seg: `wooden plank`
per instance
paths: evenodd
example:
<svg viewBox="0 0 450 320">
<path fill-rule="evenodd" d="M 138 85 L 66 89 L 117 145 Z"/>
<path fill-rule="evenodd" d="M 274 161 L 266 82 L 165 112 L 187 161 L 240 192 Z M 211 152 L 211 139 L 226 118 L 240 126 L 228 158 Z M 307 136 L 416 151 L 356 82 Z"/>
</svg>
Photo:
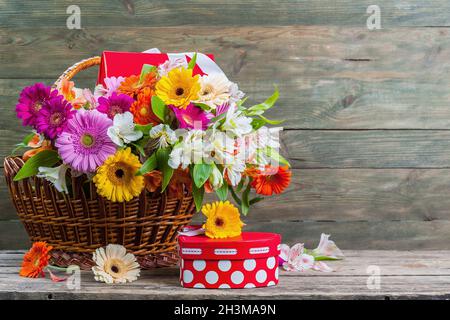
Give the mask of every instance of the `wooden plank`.
<svg viewBox="0 0 450 320">
<path fill-rule="evenodd" d="M 2 67 L 2 78 L 48 78 L 48 83 L 57 78 L 70 64 L 90 56 L 99 54 L 103 49 L 141 51 L 152 45 L 168 51 L 196 50 L 215 53 L 218 62 L 231 79 L 237 81 L 253 102 L 263 100 L 272 92 L 274 83 L 279 84 L 281 92 L 280 108 L 271 111 L 269 116 L 288 119 L 285 127 L 299 129 L 400 129 L 449 129 L 450 119 L 448 108 L 450 80 L 447 75 L 450 64 L 447 58 L 450 53 L 450 41 L 448 28 L 389 29 L 374 33 L 363 28 L 291 26 L 282 28 L 276 27 L 212 27 L 205 30 L 192 27 L 154 28 L 143 27 L 134 29 L 104 28 L 70 31 L 60 28 L 0 29 L 0 37 L 9 40 L 0 43 L 0 59 L 10 62 Z M 33 81 L 21 81 L 6 83 L 2 80 L 4 96 L 0 102 L 6 107 L 14 107 L 20 87 Z M 84 71 L 80 76 L 90 79 L 90 87 L 94 85 L 95 70 Z M 183 37 L 179 34 L 190 34 Z"/>
<path fill-rule="evenodd" d="M 81 273 L 81 290 L 69 290 L 64 283 L 53 283 L 47 279 L 28 279 L 18 276 L 21 257 L 14 255 L 15 266 L 0 266 L 0 299 L 112 299 L 121 297 L 128 299 L 252 299 L 394 299 L 441 299 L 450 297 L 449 287 L 450 281 L 449 271 L 450 263 L 448 251 L 425 252 L 421 251 L 406 252 L 398 251 L 364 251 L 347 251 L 345 260 L 330 263 L 336 271 L 332 273 L 322 273 L 311 271 L 303 272 L 280 272 L 280 284 L 275 287 L 241 290 L 210 290 L 200 289 L 194 290 L 180 288 L 178 281 L 178 268 L 167 268 L 142 271 L 141 277 L 136 281 L 127 285 L 113 286 L 94 281 L 92 274 L 88 270 Z M 378 266 L 380 271 L 380 288 L 374 289 L 368 287 L 369 266 Z M 0 253 L 1 258 L 9 255 Z"/>
<path fill-rule="evenodd" d="M 281 220 L 320 221 L 364 221 L 415 220 L 419 221 L 442 220 L 450 220 L 448 209 L 450 205 L 450 169 L 355 169 L 350 173 L 348 169 L 294 169 L 291 186 L 283 194 L 270 197 L 252 207 L 251 212 L 243 219 L 250 224 L 259 221 Z M 0 186 L 0 220 L 18 219 L 11 202 L 6 185 L 3 182 Z M 211 195 L 204 201 L 217 201 L 216 195 Z M 3 180 L 3 173 L 0 173 L 0 180 Z"/>
<path fill-rule="evenodd" d="M 301 221 L 277 220 L 267 222 L 249 221 L 244 230 L 254 231 L 276 232 L 282 234 L 283 242 L 291 244 L 299 242 L 305 242 L 307 247 L 313 248 L 317 246 L 321 233 L 331 234 L 334 241 L 343 249 L 388 249 L 407 250 L 430 249 L 435 250 L 446 249 L 450 240 L 450 221 L 439 220 L 431 221 L 353 221 L 327 222 Z M 25 232 L 19 221 L 0 221 L 0 232 L 2 236 L 0 240 L 0 249 L 24 249 L 30 246 Z"/>
<path fill-rule="evenodd" d="M 294 130 L 285 132 L 282 137 L 286 152 L 294 168 L 449 168 L 448 153 L 450 146 L 450 131 L 444 130 L 375 130 L 349 131 L 327 130 L 311 130 L 301 131 Z"/>
<path fill-rule="evenodd" d="M 349 0 L 328 1 L 324 0 L 314 1 L 302 0 L 260 1 L 256 0 L 240 1 L 228 1 L 218 0 L 214 1 L 198 0 L 186 2 L 182 1 L 154 1 L 150 2 L 141 0 L 114 2 L 105 0 L 97 1 L 80 0 L 76 3 L 81 9 L 81 20 L 83 28 L 90 28 L 100 26 L 116 26 L 119 20 L 121 25 L 126 26 L 138 27 L 143 25 L 160 26 L 189 25 L 201 26 L 220 25 L 288 25 L 293 24 L 316 25 L 328 25 L 365 26 L 368 15 L 366 11 L 368 6 L 374 3 L 369 0 L 361 0 L 357 2 Z M 425 26 L 448 25 L 447 13 L 450 9 L 449 3 L 443 0 L 424 1 L 414 0 L 399 3 L 395 1 L 383 0 L 378 0 L 377 5 L 381 8 L 382 28 L 388 28 L 398 26 Z M 2 0 L 0 4 L 1 11 L 0 26 L 21 26 L 52 27 L 65 25 L 67 17 L 66 8 L 74 3 L 68 0 L 52 2 L 42 0 L 24 1 Z"/>
</svg>

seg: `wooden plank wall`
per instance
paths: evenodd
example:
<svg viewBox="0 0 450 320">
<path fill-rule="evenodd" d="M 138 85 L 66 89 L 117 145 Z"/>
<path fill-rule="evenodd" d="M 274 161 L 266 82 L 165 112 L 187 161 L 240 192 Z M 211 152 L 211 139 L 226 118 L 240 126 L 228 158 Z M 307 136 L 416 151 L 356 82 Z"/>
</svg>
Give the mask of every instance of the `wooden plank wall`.
<svg viewBox="0 0 450 320">
<path fill-rule="evenodd" d="M 82 30 L 68 30 L 66 9 L 74 1 L 0 0 L 0 157 L 7 155 L 24 133 L 14 115 L 14 107 L 20 88 L 38 81 L 52 82 L 68 65 L 87 57 L 100 54 L 102 50 L 140 51 L 153 47 L 169 52 L 194 50 L 214 53 L 226 73 L 255 101 L 263 99 L 272 92 L 272 84 L 277 83 L 281 91 L 280 104 L 270 112 L 273 118 L 286 118 L 283 142 L 294 168 L 293 182 L 287 193 L 259 204 L 247 219 L 248 229 L 280 232 L 288 244 L 299 240 L 313 246 L 322 232 L 330 233 L 341 247 L 350 249 L 447 249 L 450 237 L 450 2 L 443 0 L 359 0 L 247 0 L 187 1 L 79 0 L 75 2 L 81 9 Z M 23 248 L 28 245 L 24 232 L 8 199 L 6 186 L 3 181 L 0 185 L 0 248 Z M 381 30 L 368 30 L 366 8 L 374 3 L 381 8 Z M 82 73 L 78 78 L 80 84 L 93 86 L 96 70 Z"/>
</svg>

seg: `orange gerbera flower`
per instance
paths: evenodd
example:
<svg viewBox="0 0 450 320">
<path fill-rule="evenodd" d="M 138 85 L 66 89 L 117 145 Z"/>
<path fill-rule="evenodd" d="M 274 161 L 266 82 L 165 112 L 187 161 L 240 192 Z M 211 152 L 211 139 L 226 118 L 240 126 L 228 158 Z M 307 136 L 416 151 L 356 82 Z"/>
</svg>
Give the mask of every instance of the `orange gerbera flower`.
<svg viewBox="0 0 450 320">
<path fill-rule="evenodd" d="M 289 186 L 291 178 L 292 173 L 287 166 L 283 167 L 278 167 L 266 166 L 265 170 L 261 172 L 258 176 L 254 177 L 251 185 L 255 190 L 257 194 L 268 196 L 272 195 L 273 193 L 278 194 L 282 192 Z"/>
<path fill-rule="evenodd" d="M 19 271 L 20 276 L 32 278 L 36 278 L 40 276 L 44 277 L 44 268 L 48 265 L 48 261 L 50 257 L 49 253 L 52 249 L 52 246 L 48 246 L 46 242 L 35 242 L 32 247 L 24 256 L 22 266 L 20 272 Z"/>
<path fill-rule="evenodd" d="M 154 94 L 153 90 L 147 86 L 138 94 L 137 99 L 130 108 L 130 110 L 134 116 L 134 121 L 138 124 L 144 125 L 149 124 L 158 125 L 160 122 L 159 118 L 153 113 L 151 105 L 151 99 Z"/>
<path fill-rule="evenodd" d="M 126 78 L 121 84 L 118 89 L 119 92 L 126 94 L 135 99 L 141 93 L 144 88 L 149 88 L 152 90 L 154 90 L 157 81 L 156 77 L 156 73 L 150 71 L 144 78 L 142 82 L 140 82 L 140 75 L 133 75 Z"/>
<path fill-rule="evenodd" d="M 144 175 L 144 179 L 146 190 L 149 192 L 155 192 L 160 186 L 161 188 L 162 180 L 162 174 L 161 172 L 157 170 L 152 170 L 154 171 L 149 172 Z"/>
</svg>

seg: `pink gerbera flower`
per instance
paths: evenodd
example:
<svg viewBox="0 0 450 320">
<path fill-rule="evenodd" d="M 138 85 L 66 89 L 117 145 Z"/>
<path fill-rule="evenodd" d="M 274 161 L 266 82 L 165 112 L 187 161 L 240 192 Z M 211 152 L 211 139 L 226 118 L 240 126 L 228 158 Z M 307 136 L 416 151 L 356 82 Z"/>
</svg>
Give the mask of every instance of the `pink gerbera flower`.
<svg viewBox="0 0 450 320">
<path fill-rule="evenodd" d="M 131 106 L 134 101 L 134 99 L 129 96 L 125 94 L 118 94 L 114 92 L 110 97 L 100 97 L 98 100 L 99 106 L 98 104 L 97 110 L 103 113 L 107 114 L 110 119 L 113 119 L 116 114 L 121 114 L 125 112 L 129 111 Z"/>
<path fill-rule="evenodd" d="M 114 122 L 105 115 L 95 110 L 89 110 L 80 109 L 73 118 L 68 121 L 66 129 L 62 133 L 57 139 L 55 144 L 62 159 L 66 163 L 76 170 L 85 173 L 94 172 L 109 156 L 115 153 L 116 149 L 115 145 L 107 135 L 107 130 Z"/>
<path fill-rule="evenodd" d="M 46 86 L 45 84 L 41 83 L 37 83 L 33 85 L 26 87 L 21 91 L 20 95 L 16 109 L 17 117 L 22 120 L 24 126 L 30 126 L 35 127 L 36 123 L 36 118 L 38 113 L 41 109 L 44 103 L 48 100 L 58 95 L 57 90 L 52 90 L 50 86 Z"/>
<path fill-rule="evenodd" d="M 68 102 L 61 96 L 58 96 L 46 101 L 42 106 L 37 115 L 36 120 L 36 128 L 39 133 L 43 133 L 47 138 L 53 139 L 63 131 L 65 127 L 68 120 L 72 117 L 75 112 L 72 108 L 72 105 Z"/>
<path fill-rule="evenodd" d="M 200 108 L 191 103 L 185 109 L 179 108 L 173 107 L 175 106 L 170 106 L 171 110 L 175 113 L 175 115 L 178 120 L 179 124 L 179 128 L 206 130 L 207 127 L 210 120 L 205 112 Z"/>
</svg>

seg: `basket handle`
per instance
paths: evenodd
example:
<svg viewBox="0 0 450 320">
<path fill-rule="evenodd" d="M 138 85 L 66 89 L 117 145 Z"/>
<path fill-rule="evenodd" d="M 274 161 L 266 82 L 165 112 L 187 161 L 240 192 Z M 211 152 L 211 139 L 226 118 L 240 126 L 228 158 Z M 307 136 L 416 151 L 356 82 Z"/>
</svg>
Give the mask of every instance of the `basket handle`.
<svg viewBox="0 0 450 320">
<path fill-rule="evenodd" d="M 81 71 L 91 67 L 93 66 L 100 65 L 101 61 L 101 57 L 99 56 L 95 56 L 83 60 L 76 63 L 67 69 L 66 70 L 56 81 L 53 85 L 52 87 L 55 88 L 65 79 L 67 80 L 71 80 L 75 75 Z"/>
</svg>

